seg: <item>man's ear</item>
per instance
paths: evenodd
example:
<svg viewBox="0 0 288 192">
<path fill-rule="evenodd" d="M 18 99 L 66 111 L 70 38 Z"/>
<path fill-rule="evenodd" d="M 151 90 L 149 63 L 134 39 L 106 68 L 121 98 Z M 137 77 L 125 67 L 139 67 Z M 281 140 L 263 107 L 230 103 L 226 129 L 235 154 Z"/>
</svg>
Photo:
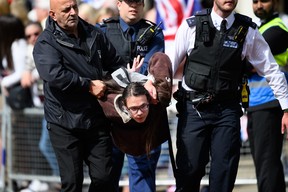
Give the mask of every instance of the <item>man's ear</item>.
<svg viewBox="0 0 288 192">
<path fill-rule="evenodd" d="M 55 21 L 56 21 L 55 12 L 52 10 L 49 11 L 49 16 Z"/>
<path fill-rule="evenodd" d="M 117 7 L 119 12 L 122 2 L 118 0 L 117 3 Z"/>
</svg>

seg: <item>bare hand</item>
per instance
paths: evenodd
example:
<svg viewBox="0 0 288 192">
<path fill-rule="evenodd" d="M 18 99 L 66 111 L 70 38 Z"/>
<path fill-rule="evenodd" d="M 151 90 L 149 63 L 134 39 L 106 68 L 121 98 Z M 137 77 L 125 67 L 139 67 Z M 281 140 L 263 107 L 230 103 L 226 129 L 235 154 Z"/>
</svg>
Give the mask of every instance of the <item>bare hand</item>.
<svg viewBox="0 0 288 192">
<path fill-rule="evenodd" d="M 286 132 L 288 132 L 288 113 L 284 113 L 282 118 L 282 122 L 281 133 L 284 134 L 286 129 Z M 286 137 L 288 140 L 288 133 Z"/>
<path fill-rule="evenodd" d="M 158 102 L 157 97 L 157 93 L 156 89 L 151 80 L 148 80 L 144 85 L 144 86 L 149 93 L 151 97 L 151 103 L 153 104 L 157 104 Z"/>
<path fill-rule="evenodd" d="M 106 88 L 106 86 L 103 81 L 99 80 L 93 80 L 92 82 L 91 80 L 90 87 L 90 93 L 95 96 L 99 99 L 104 96 Z"/>
<path fill-rule="evenodd" d="M 128 62 L 127 67 L 128 72 L 139 72 L 141 68 L 142 64 L 143 66 L 144 60 L 144 56 L 142 59 L 140 55 L 138 55 L 138 56 L 134 58 L 132 67 L 130 69 L 130 65 Z"/>
</svg>

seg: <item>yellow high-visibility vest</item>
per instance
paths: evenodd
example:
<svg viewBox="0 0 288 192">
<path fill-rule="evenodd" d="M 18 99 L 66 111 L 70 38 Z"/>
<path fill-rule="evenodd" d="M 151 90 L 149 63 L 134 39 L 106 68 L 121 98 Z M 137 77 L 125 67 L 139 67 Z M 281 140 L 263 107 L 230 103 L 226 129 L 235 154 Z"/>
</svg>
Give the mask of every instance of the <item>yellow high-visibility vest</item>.
<svg viewBox="0 0 288 192">
<path fill-rule="evenodd" d="M 271 27 L 275 26 L 279 26 L 279 27 L 287 32 L 288 32 L 288 30 L 283 21 L 278 17 L 277 17 L 265 24 L 259 28 L 260 33 L 262 34 L 268 29 Z M 285 66 L 288 62 L 288 46 L 286 50 L 286 51 L 280 54 L 274 55 L 273 55 L 277 63 L 281 66 Z"/>
</svg>

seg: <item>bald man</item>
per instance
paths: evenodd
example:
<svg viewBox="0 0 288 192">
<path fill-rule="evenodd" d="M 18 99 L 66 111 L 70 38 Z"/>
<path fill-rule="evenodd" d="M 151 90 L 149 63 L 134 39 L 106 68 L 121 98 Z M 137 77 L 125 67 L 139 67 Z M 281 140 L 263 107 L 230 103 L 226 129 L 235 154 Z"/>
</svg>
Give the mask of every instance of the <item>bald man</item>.
<svg viewBox="0 0 288 192">
<path fill-rule="evenodd" d="M 116 51 L 106 38 L 101 31 L 78 17 L 78 6 L 76 0 L 51 0 L 49 14 L 45 31 L 38 37 L 33 54 L 36 66 L 40 76 L 44 82 L 44 91 L 45 101 L 44 105 L 45 117 L 50 138 L 58 161 L 60 172 L 62 188 L 61 192 L 78 192 L 82 191 L 83 179 L 83 161 L 88 165 L 91 182 L 89 189 L 90 192 L 108 192 L 113 191 L 111 183 L 110 173 L 111 167 L 111 150 L 112 145 L 109 132 L 110 124 L 106 118 L 99 104 L 97 99 L 101 98 L 104 94 L 106 87 L 102 80 L 102 75 L 103 71 L 110 73 L 124 65 L 123 59 L 116 56 Z"/>
</svg>

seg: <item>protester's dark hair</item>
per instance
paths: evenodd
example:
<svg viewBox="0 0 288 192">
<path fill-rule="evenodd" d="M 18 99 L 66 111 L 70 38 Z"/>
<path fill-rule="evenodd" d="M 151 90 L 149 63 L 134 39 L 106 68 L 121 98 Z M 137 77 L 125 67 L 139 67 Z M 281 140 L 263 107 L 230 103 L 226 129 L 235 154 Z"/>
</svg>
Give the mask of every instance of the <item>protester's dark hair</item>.
<svg viewBox="0 0 288 192">
<path fill-rule="evenodd" d="M 8 14 L 10 15 L 1 15 L 0 18 L 0 56 L 1 62 L 4 57 L 6 57 L 8 63 L 8 67 L 9 69 L 13 69 L 13 62 L 12 58 L 11 47 L 13 42 L 18 39 L 25 38 L 25 28 L 23 22 L 18 18 L 13 15 Z"/>
<path fill-rule="evenodd" d="M 170 103 L 172 91 L 172 74 L 171 61 L 167 55 L 164 53 L 158 52 L 154 54 L 153 54 L 149 61 L 149 73 L 154 76 L 155 80 L 154 85 L 156 89 L 157 93 L 157 98 L 160 103 L 163 107 L 168 107 Z"/>
<path fill-rule="evenodd" d="M 143 85 L 142 83 L 138 82 L 133 82 L 129 84 L 128 85 L 124 90 L 122 94 L 122 99 L 126 107 L 127 105 L 127 98 L 133 96 L 137 96 L 135 97 L 145 95 L 149 103 L 151 101 L 151 97 L 149 93 Z"/>
<path fill-rule="evenodd" d="M 149 93 L 143 85 L 142 83 L 138 82 L 131 82 L 124 90 L 122 94 L 122 100 L 125 106 L 127 106 L 127 98 L 133 96 L 140 96 L 145 95 L 149 103 L 150 103 L 151 99 L 151 97 Z M 147 136 L 145 147 L 148 158 L 150 156 L 149 154 L 151 150 L 151 146 L 153 137 L 153 130 L 155 127 L 154 128 L 153 123 L 150 118 L 146 124 L 149 128 L 148 129 L 147 128 L 145 133 Z"/>
<path fill-rule="evenodd" d="M 104 77 L 103 76 L 103 80 L 106 86 L 106 88 L 105 95 L 107 96 L 109 94 L 122 94 L 124 89 L 125 88 L 123 88 L 120 86 L 119 85 L 111 76 L 112 75 L 108 75 Z"/>
</svg>

